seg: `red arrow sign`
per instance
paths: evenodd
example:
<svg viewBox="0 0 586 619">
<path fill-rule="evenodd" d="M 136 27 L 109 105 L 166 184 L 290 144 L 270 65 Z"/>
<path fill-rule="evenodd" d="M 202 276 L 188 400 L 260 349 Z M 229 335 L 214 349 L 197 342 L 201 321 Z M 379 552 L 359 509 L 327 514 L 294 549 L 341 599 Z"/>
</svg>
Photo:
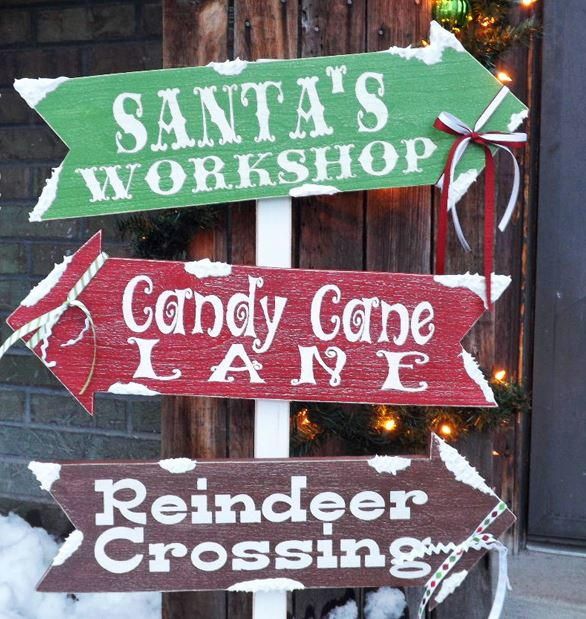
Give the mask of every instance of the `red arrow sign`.
<svg viewBox="0 0 586 619">
<path fill-rule="evenodd" d="M 53 316 L 53 322 L 40 340 L 38 333 L 29 344 L 61 381 L 91 414 L 94 392 L 194 395 L 291 400 L 468 406 L 494 406 L 493 394 L 472 357 L 462 349 L 460 341 L 484 311 L 484 278 L 477 276 L 446 276 L 294 270 L 234 266 L 206 261 L 185 263 L 106 258 L 101 253 L 101 238 L 99 232 L 65 264 L 60 266 L 27 297 L 7 321 L 15 329 L 32 322 L 37 327 L 40 316 Z M 493 276 L 494 301 L 510 282 L 508 277 Z"/>
<path fill-rule="evenodd" d="M 31 464 L 30 467 L 77 527 L 61 550 L 38 587 L 44 591 L 156 591 L 319 587 L 412 586 L 425 584 L 439 594 L 444 577 L 470 569 L 514 520 L 513 515 L 458 452 L 434 435 L 431 458 L 378 456 L 371 458 L 194 461 L 184 458 L 159 462 Z"/>
</svg>

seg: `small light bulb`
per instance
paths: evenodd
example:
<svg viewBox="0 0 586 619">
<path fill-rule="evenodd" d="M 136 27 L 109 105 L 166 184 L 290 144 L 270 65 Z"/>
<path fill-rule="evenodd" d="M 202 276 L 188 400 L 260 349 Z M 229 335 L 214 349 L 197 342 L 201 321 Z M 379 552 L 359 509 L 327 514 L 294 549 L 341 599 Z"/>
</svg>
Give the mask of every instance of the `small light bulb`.
<svg viewBox="0 0 586 619">
<path fill-rule="evenodd" d="M 504 370 L 499 370 L 494 373 L 494 379 L 498 382 L 502 382 L 505 380 L 506 376 L 506 371 Z"/>
<path fill-rule="evenodd" d="M 492 25 L 496 22 L 495 18 L 491 16 L 492 17 L 484 17 L 479 20 L 480 25 L 485 28 L 487 28 Z"/>
<path fill-rule="evenodd" d="M 524 7 L 528 8 L 534 5 L 537 1 L 538 0 L 520 0 L 520 4 Z"/>
<path fill-rule="evenodd" d="M 453 432 L 452 428 L 449 424 L 445 423 L 444 423 L 440 425 L 439 431 L 440 433 L 445 436 L 450 436 Z"/>
<path fill-rule="evenodd" d="M 497 79 L 502 83 L 509 83 L 513 81 L 509 74 L 504 71 L 499 71 L 496 75 Z"/>
<path fill-rule="evenodd" d="M 388 419 L 383 422 L 383 426 L 384 430 L 389 432 L 395 430 L 397 426 L 397 423 L 395 419 L 389 418 L 391 419 Z"/>
</svg>

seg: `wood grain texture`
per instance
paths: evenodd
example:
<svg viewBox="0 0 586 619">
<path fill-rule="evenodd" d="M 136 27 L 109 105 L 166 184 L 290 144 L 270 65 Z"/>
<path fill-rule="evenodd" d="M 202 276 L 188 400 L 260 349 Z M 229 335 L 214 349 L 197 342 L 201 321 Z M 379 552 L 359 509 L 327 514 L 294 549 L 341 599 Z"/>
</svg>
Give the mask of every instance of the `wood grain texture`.
<svg viewBox="0 0 586 619">
<path fill-rule="evenodd" d="M 260 0 L 236 0 L 233 5 L 234 13 L 234 56 L 247 60 L 256 60 L 260 58 L 293 58 L 297 56 L 298 3 L 275 0 L 268 2 Z M 233 264 L 254 264 L 256 252 L 256 206 L 254 202 L 234 205 L 231 211 L 231 254 L 230 259 Z M 255 407 L 254 402 L 242 400 L 228 400 L 231 455 L 235 457 L 252 456 L 254 452 Z M 252 610 L 252 594 L 238 593 L 228 593 L 228 618 L 250 617 Z M 292 600 L 288 597 L 289 605 Z"/>
<path fill-rule="evenodd" d="M 366 270 L 387 270 L 392 272 L 431 273 L 433 241 L 432 237 L 433 215 L 432 190 L 428 187 L 416 187 L 366 192 Z M 385 0 L 369 0 L 366 21 L 367 50 L 372 51 L 382 50 L 394 46 L 419 45 L 422 39 L 427 39 L 432 12 L 433 0 L 424 0 L 415 3 L 410 0 L 396 0 L 392 3 Z M 404 588 L 409 612 L 415 617 L 424 589 L 420 587 Z"/>
<path fill-rule="evenodd" d="M 204 0 L 196 2 L 181 0 L 163 0 L 163 62 L 165 67 L 195 66 L 225 60 L 228 55 L 228 0 Z M 227 401 L 214 399 L 173 397 L 163 399 L 161 431 L 161 453 L 163 457 L 224 457 L 228 455 L 228 437 L 240 434 L 240 441 L 243 445 L 251 432 L 245 422 L 239 432 L 228 432 Z M 227 617 L 229 598 L 225 592 L 182 592 L 163 594 L 162 619 L 203 619 Z M 192 241 L 189 253 L 192 260 L 207 257 L 219 260 L 227 258 L 227 215 L 223 212 L 216 230 L 199 232 Z M 243 619 L 249 615 L 243 596 L 237 594 L 244 612 L 240 615 L 234 614 L 233 619 Z"/>
<path fill-rule="evenodd" d="M 494 521 L 484 532 L 499 536 L 515 519 L 480 480 L 464 484 L 452 469 L 459 456 L 445 453 L 446 445 L 432 436 L 431 456 L 380 459 L 343 457 L 276 460 L 199 460 L 186 468 L 175 468 L 185 462 L 68 463 L 61 465 L 59 479 L 52 483 L 51 492 L 84 536 L 80 547 L 64 562 L 51 568 L 39 585 L 42 591 L 168 591 L 229 589 L 254 579 L 290 578 L 306 587 L 422 585 L 446 560 L 458 544 L 465 542 L 491 513 Z M 155 548 L 151 544 L 177 544 L 181 547 L 163 557 L 169 562 L 153 564 Z M 481 558 L 485 551 L 469 549 L 458 564 L 458 569 L 469 569 Z M 411 549 L 420 553 L 416 562 L 401 566 L 392 561 Z M 434 545 L 446 545 L 426 554 L 422 541 L 429 537 Z M 125 534 L 140 531 L 141 539 L 125 538 Z M 363 549 L 355 553 L 350 547 L 356 540 Z M 365 553 L 363 542 L 372 549 Z M 264 559 L 249 554 L 257 551 Z M 237 547 L 246 543 L 247 551 Z"/>
<path fill-rule="evenodd" d="M 451 228 L 449 235 L 446 268 L 446 273 L 474 272 L 482 272 L 484 199 L 484 179 L 482 176 L 469 190 L 458 206 L 461 222 L 473 251 L 467 254 L 459 244 Z M 489 563 L 485 562 L 478 567 L 458 590 L 444 601 L 433 613 L 434 619 L 450 619 L 454 617 L 465 616 L 471 619 L 482 619 L 488 616 L 492 603 L 491 581 Z M 476 326 L 465 339 L 465 345 L 476 357 L 482 367 L 489 368 L 493 367 L 495 340 L 494 313 L 487 313 L 478 322 Z M 491 484 L 492 482 L 492 437 L 485 434 L 473 433 L 458 441 L 458 448 Z"/>
<path fill-rule="evenodd" d="M 360 270 L 364 269 L 364 208 L 365 202 L 364 193 L 350 193 L 331 197 L 316 197 L 293 201 L 296 212 L 296 261 L 298 267 Z M 300 0 L 300 39 L 299 46 L 301 57 L 328 54 L 358 53 L 365 50 L 366 0 Z M 295 618 L 310 619 L 321 619 L 335 606 L 337 601 L 350 598 L 361 600 L 361 592 L 357 590 L 334 589 L 329 591 L 309 591 L 297 592 L 294 597 L 293 610 Z M 335 445 L 330 445 L 331 453 L 336 453 Z M 337 453 L 344 454 L 341 449 Z"/>
<path fill-rule="evenodd" d="M 506 268 L 511 274 L 515 284 L 495 309 L 496 324 L 495 369 L 505 369 L 509 380 L 517 380 L 529 386 L 529 378 L 531 371 L 532 339 L 532 289 L 534 278 L 532 254 L 535 248 L 535 203 L 537 174 L 539 139 L 537 130 L 539 111 L 538 103 L 540 67 L 539 63 L 540 55 L 541 37 L 536 37 L 528 48 L 520 47 L 508 53 L 503 61 L 513 77 L 512 91 L 526 101 L 532 111 L 525 126 L 529 139 L 528 147 L 516 155 L 523 173 L 523 189 L 515 216 L 508 229 L 497 237 L 495 268 Z M 497 490 L 519 516 L 518 523 L 505 535 L 505 541 L 515 552 L 519 550 L 526 526 L 526 490 L 528 482 L 527 462 L 529 451 L 529 442 L 526 433 L 528 419 L 523 415 L 513 426 L 498 431 L 495 435 L 494 449 L 499 455 L 494 458 L 494 477 Z M 511 177 L 511 164 L 502 157 L 498 163 L 499 201 L 502 207 L 510 187 Z M 526 16 L 526 12 L 517 6 L 514 10 L 513 20 L 517 21 Z M 535 10 L 539 12 L 542 8 L 540 4 Z"/>
<path fill-rule="evenodd" d="M 220 61 L 225 60 L 227 53 L 228 29 L 228 3 L 222 0 L 199 0 L 195 2 L 183 0 L 165 0 L 163 4 L 163 63 L 165 67 L 183 67 L 204 65 L 212 61 Z"/>
<path fill-rule="evenodd" d="M 369 191 L 366 195 L 366 268 L 370 270 L 385 270 L 397 272 L 426 273 L 430 271 L 431 261 L 432 192 L 429 186 Z M 387 49 L 392 46 L 420 45 L 421 40 L 428 38 L 431 16 L 432 0 L 424 0 L 416 3 L 411 0 L 396 0 L 392 3 L 385 0 L 369 0 L 366 21 L 367 51 L 377 51 Z"/>
</svg>

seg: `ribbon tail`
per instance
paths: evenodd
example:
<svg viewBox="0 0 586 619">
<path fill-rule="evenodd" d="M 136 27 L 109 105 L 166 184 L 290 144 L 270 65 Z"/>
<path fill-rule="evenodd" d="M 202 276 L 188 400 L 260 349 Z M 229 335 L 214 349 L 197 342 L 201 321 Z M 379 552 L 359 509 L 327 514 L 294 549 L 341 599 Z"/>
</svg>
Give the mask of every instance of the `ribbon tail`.
<svg viewBox="0 0 586 619">
<path fill-rule="evenodd" d="M 467 137 L 462 137 L 454 142 L 450 149 L 446 166 L 446 171 L 443 178 L 443 184 L 441 193 L 436 252 L 436 261 L 435 272 L 442 275 L 445 271 L 445 261 L 447 245 L 447 231 L 448 215 L 450 202 L 449 198 L 451 185 L 453 180 L 453 172 L 457 162 L 457 154 L 460 149 L 461 144 L 466 143 Z"/>
<path fill-rule="evenodd" d="M 494 229 L 495 207 L 495 164 L 493 156 L 489 146 L 485 146 L 486 169 L 485 186 L 485 208 L 484 231 L 484 268 L 486 295 L 486 306 L 489 311 L 492 309 L 492 275 L 494 263 L 494 251 L 495 233 Z"/>
<path fill-rule="evenodd" d="M 454 204 L 451 210 L 453 224 L 458 240 L 466 252 L 470 252 L 471 248 L 463 232 L 459 218 L 456 205 Z"/>
<path fill-rule="evenodd" d="M 499 145 L 500 148 L 509 153 L 514 165 L 514 175 L 513 186 L 507 207 L 498 227 L 501 232 L 505 231 L 512 217 L 517 201 L 520 189 L 520 168 L 517 160 L 512 151 L 507 146 Z"/>
<path fill-rule="evenodd" d="M 499 619 L 501 616 L 506 596 L 507 591 L 510 587 L 508 576 L 508 564 L 507 560 L 508 550 L 506 546 L 500 542 L 496 541 L 493 547 L 499 554 L 498 573 L 498 578 L 495 596 L 491 610 L 488 619 Z"/>
<path fill-rule="evenodd" d="M 72 307 L 76 307 L 82 311 L 86 318 L 86 323 L 92 329 L 93 349 L 92 361 L 85 381 L 79 393 L 81 396 L 85 393 L 91 382 L 95 371 L 97 356 L 97 336 L 94 322 L 90 312 L 86 305 L 77 299 L 74 299 L 69 302 Z M 79 339 L 79 335 L 77 339 Z"/>
</svg>

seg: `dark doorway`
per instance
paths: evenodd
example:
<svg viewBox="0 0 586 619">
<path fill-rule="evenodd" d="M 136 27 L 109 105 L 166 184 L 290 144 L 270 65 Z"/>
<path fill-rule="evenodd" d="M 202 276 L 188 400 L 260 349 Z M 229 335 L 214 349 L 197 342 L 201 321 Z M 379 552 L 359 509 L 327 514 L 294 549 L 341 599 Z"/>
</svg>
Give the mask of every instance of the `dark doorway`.
<svg viewBox="0 0 586 619">
<path fill-rule="evenodd" d="M 549 1 L 545 5 L 544 25 L 543 90 L 540 155 L 541 159 L 537 257 L 535 349 L 530 479 L 529 536 L 534 541 L 586 545 L 586 38 L 582 32 L 586 19 L 586 2 L 582 0 Z"/>
</svg>

